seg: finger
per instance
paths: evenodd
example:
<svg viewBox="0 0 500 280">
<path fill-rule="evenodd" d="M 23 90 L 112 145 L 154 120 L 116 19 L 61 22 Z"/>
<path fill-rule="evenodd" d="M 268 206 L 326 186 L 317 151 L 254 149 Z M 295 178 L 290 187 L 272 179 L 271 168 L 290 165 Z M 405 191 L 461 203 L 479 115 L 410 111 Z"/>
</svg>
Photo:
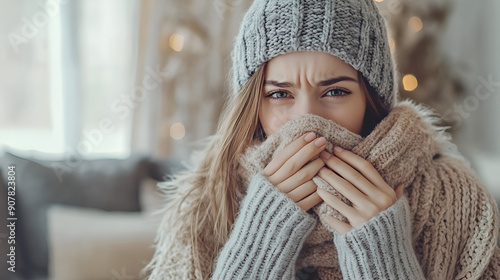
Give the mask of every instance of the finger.
<svg viewBox="0 0 500 280">
<path fill-rule="evenodd" d="M 334 230 L 341 234 L 345 234 L 352 230 L 354 228 L 350 224 L 343 222 L 336 218 L 331 215 L 325 215 L 324 218 L 325 222 Z"/>
<path fill-rule="evenodd" d="M 341 159 L 337 157 L 332 155 L 326 151 L 323 151 L 319 154 L 329 168 L 341 176 L 360 191 L 370 197 L 376 197 L 381 195 L 381 190 L 375 186 L 360 173 L 355 169 Z M 332 181 L 331 185 L 336 186 Z M 338 181 L 337 176 L 334 178 Z"/>
<path fill-rule="evenodd" d="M 295 154 L 304 146 L 308 143 L 316 139 L 316 134 L 313 132 L 309 132 L 295 140 L 288 145 L 279 153 L 271 161 L 265 168 L 263 171 L 264 176 L 268 177 L 272 175 L 281 168 L 284 163 L 291 157 Z"/>
<path fill-rule="evenodd" d="M 311 194 L 316 191 L 317 187 L 315 183 L 310 180 L 305 183 L 287 193 L 287 196 L 295 202 L 299 201 L 303 199 Z"/>
<path fill-rule="evenodd" d="M 317 192 L 324 201 L 330 206 L 348 219 L 351 226 L 356 227 L 364 223 L 374 216 L 381 211 L 372 203 L 368 203 L 362 206 L 363 209 L 357 209 L 348 205 L 341 200 L 337 197 L 331 194 L 324 190 L 318 188 Z"/>
<path fill-rule="evenodd" d="M 270 182 L 276 185 L 284 181 L 290 177 L 294 174 L 306 164 L 309 160 L 318 155 L 321 151 L 325 149 L 326 145 L 326 139 L 323 137 L 321 137 L 309 143 L 301 149 L 289 159 L 285 163 L 278 171 L 269 177 Z"/>
<path fill-rule="evenodd" d="M 346 180 L 327 168 L 321 168 L 318 175 L 326 181 L 332 186 L 341 194 L 344 196 L 355 205 L 363 205 L 371 202 L 368 197 Z"/>
<path fill-rule="evenodd" d="M 298 202 L 297 203 L 300 208 L 305 211 L 307 211 L 318 204 L 322 202 L 323 200 L 317 193 L 317 191 Z"/>
<path fill-rule="evenodd" d="M 385 194 L 389 195 L 393 194 L 393 190 L 385 181 L 378 172 L 373 166 L 373 165 L 363 158 L 351 152 L 352 151 L 345 150 L 338 146 L 334 147 L 334 155 L 336 156 L 353 167 L 362 174 L 367 179 L 374 185 L 381 189 Z"/>
<path fill-rule="evenodd" d="M 351 220 L 350 217 L 352 217 L 356 215 L 356 210 L 340 200 L 340 199 L 326 191 L 322 189 L 318 188 L 316 192 L 328 205 L 336 210 L 343 215 L 348 219 Z"/>
<path fill-rule="evenodd" d="M 324 161 L 319 158 L 309 163 L 283 182 L 275 185 L 281 191 L 285 193 L 291 192 L 294 189 L 308 181 L 312 179 L 324 165 Z"/>
</svg>

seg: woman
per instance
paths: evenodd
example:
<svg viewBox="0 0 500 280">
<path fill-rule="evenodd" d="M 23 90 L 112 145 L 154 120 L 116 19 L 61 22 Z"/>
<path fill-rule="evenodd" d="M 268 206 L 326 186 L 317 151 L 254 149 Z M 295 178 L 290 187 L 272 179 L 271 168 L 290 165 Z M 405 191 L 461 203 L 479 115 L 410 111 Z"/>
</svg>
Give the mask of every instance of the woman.
<svg viewBox="0 0 500 280">
<path fill-rule="evenodd" d="M 193 160 L 196 164 L 163 185 L 170 200 L 158 233 L 155 256 L 147 268 L 151 270 L 150 279 L 404 279 L 500 278 L 500 253 L 496 243 L 498 236 L 498 209 L 490 194 L 454 148 L 443 128 L 434 125 L 438 120 L 427 107 L 407 101 L 398 102 L 396 72 L 388 45 L 385 23 L 372 0 L 341 1 L 256 0 L 245 15 L 233 51 L 233 95 L 226 106 L 217 131 L 204 151 L 195 154 Z"/>
</svg>

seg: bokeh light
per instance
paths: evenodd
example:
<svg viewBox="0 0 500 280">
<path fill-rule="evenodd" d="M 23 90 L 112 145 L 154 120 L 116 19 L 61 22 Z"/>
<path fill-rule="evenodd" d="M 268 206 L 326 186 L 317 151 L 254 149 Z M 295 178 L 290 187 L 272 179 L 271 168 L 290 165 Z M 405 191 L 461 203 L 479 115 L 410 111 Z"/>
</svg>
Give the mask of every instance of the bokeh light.
<svg viewBox="0 0 500 280">
<path fill-rule="evenodd" d="M 404 88 L 407 91 L 412 91 L 416 89 L 418 85 L 418 82 L 416 77 L 412 74 L 408 74 L 404 76 L 402 80 Z"/>
<path fill-rule="evenodd" d="M 170 128 L 170 136 L 174 139 L 178 140 L 182 139 L 185 135 L 185 128 L 183 124 L 181 123 L 174 123 Z"/>
<path fill-rule="evenodd" d="M 416 16 L 412 16 L 408 21 L 408 27 L 410 30 L 411 31 L 415 33 L 421 30 L 423 26 L 422 20 L 418 17 Z"/>
<path fill-rule="evenodd" d="M 184 37 L 182 35 L 178 34 L 172 34 L 169 38 L 169 46 L 175 51 L 179 52 L 182 50 L 184 41 Z"/>
</svg>

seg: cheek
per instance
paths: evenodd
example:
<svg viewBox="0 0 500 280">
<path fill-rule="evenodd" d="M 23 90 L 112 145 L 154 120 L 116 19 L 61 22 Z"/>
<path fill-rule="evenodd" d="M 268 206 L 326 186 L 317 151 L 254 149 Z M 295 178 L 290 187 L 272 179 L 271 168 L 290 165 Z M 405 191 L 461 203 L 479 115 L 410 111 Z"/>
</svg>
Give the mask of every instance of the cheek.
<svg viewBox="0 0 500 280">
<path fill-rule="evenodd" d="M 362 111 L 357 111 L 353 113 L 352 112 L 346 120 L 345 118 L 345 124 L 343 124 L 344 127 L 357 134 L 360 134 L 362 129 L 363 122 L 364 116 L 364 110 Z"/>
<path fill-rule="evenodd" d="M 355 133 L 360 134 L 362 129 L 364 117 L 366 109 L 366 105 L 365 100 L 364 98 L 360 98 L 356 101 L 358 102 L 353 102 L 350 107 L 346 113 L 349 117 L 345 118 L 346 124 L 346 128 Z"/>
<path fill-rule="evenodd" d="M 344 104 L 335 110 L 331 111 L 330 115 L 328 118 L 336 122 L 340 125 L 354 133 L 359 134 L 361 133 L 366 107 L 365 99 L 359 98 L 351 102 Z"/>
<path fill-rule="evenodd" d="M 269 136 L 271 135 L 282 127 L 288 120 L 288 118 L 282 114 L 270 112 L 261 112 L 259 115 L 260 120 L 263 128 L 266 135 Z"/>
</svg>

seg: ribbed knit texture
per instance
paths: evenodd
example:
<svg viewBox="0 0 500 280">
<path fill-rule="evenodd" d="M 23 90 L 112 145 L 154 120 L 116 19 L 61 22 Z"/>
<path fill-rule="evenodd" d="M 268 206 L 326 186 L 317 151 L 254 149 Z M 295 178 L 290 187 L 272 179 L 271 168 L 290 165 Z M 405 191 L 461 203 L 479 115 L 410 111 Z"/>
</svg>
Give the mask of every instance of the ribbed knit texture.
<svg viewBox="0 0 500 280">
<path fill-rule="evenodd" d="M 394 187 L 401 183 L 405 186 L 405 194 L 408 198 L 411 212 L 412 228 L 412 244 L 427 279 L 451 279 L 458 278 L 475 279 L 481 276 L 488 263 L 493 266 L 489 272 L 500 273 L 498 263 L 500 255 L 494 257 L 494 262 L 490 263 L 495 249 L 498 236 L 498 209 L 495 202 L 482 183 L 459 154 L 447 135 L 434 124 L 438 121 L 429 109 L 422 105 L 416 105 L 411 101 L 404 101 L 395 106 L 386 118 L 381 121 L 367 137 L 363 138 L 330 120 L 311 114 L 299 116 L 289 121 L 265 141 L 249 147 L 241 158 L 241 176 L 247 180 L 257 172 L 264 169 L 273 156 L 294 140 L 309 131 L 314 131 L 318 136 L 324 136 L 328 143 L 326 149 L 330 152 L 334 146 L 340 146 L 355 153 L 370 162 L 390 186 Z M 324 216 L 330 214 L 345 220 L 343 216 L 325 203 L 321 203 L 313 208 L 313 212 L 320 217 L 320 222 L 306 240 L 297 262 L 298 269 L 312 266 L 317 267 L 321 279 L 342 279 L 336 246 L 332 241 L 333 236 L 324 220 Z M 317 185 L 344 200 L 347 200 L 322 179 L 317 176 L 312 179 Z"/>
<path fill-rule="evenodd" d="M 411 222 L 409 205 L 406 197 L 403 196 L 391 207 L 381 212 L 375 217 L 359 227 L 344 235 L 334 233 L 334 241 L 338 254 L 338 259 L 344 279 L 411 279 L 413 280 L 424 279 L 424 276 L 414 252 L 411 240 L 412 235 L 411 228 Z"/>
<path fill-rule="evenodd" d="M 303 211 L 291 200 L 272 185 L 260 174 L 255 175 L 248 188 L 248 193 L 243 201 L 237 218 L 233 226 L 232 233 L 220 254 L 217 263 L 212 279 L 293 279 L 295 275 L 295 263 L 301 248 L 306 237 L 313 229 L 316 222 L 315 218 Z"/>
<path fill-rule="evenodd" d="M 355 1 L 343 0 L 255 0 L 246 13 L 240 26 L 231 55 L 233 63 L 232 70 L 232 80 L 233 93 L 237 94 L 243 85 L 258 68 L 263 63 L 281 54 L 297 51 L 318 51 L 331 54 L 341 59 L 363 74 L 370 84 L 381 97 L 386 107 L 390 108 L 394 105 L 398 87 L 395 66 L 388 43 L 386 24 L 373 0 L 359 0 Z"/>
<path fill-rule="evenodd" d="M 370 263 L 363 260 L 368 255 L 371 260 L 383 259 L 382 273 L 405 273 L 396 263 L 396 270 L 390 269 L 392 261 L 407 259 L 409 265 L 412 258 L 408 243 L 409 238 L 415 256 L 426 279 L 500 279 L 500 251 L 497 246 L 499 225 L 497 205 L 472 169 L 453 153 L 449 140 L 435 124 L 436 120 L 427 109 L 409 102 L 402 102 L 396 106 L 382 122 L 364 139 L 333 122 L 311 115 L 301 116 L 287 123 L 265 141 L 251 146 L 241 158 L 243 169 L 238 171 L 245 183 L 238 187 L 241 199 L 240 210 L 246 212 L 249 207 L 241 207 L 246 199 L 256 202 L 249 196 L 251 189 L 250 182 L 277 150 L 305 132 L 310 130 L 322 132 L 329 142 L 350 150 L 368 160 L 377 170 L 388 184 L 393 187 L 400 183 L 404 184 L 408 205 L 410 222 L 401 222 L 401 216 L 386 214 L 391 212 L 400 213 L 398 203 L 376 216 L 379 230 L 369 230 L 372 220 L 353 231 L 344 236 L 345 240 L 339 239 L 323 222 L 322 214 L 321 209 L 331 210 L 323 203 L 313 208 L 312 215 L 318 215 L 319 221 L 305 239 L 295 262 L 295 270 L 299 275 L 306 268 L 316 267 L 320 279 L 342 279 L 344 274 L 350 279 L 349 269 L 361 265 L 371 267 Z M 158 230 L 157 247 L 152 263 L 153 269 L 150 279 L 206 279 L 219 264 L 226 272 L 224 258 L 220 256 L 217 263 L 213 259 L 205 258 L 200 260 L 203 265 L 203 271 L 194 269 L 187 222 L 176 219 L 176 213 L 165 213 L 164 221 Z M 252 250 L 246 259 L 253 260 L 268 248 L 286 251 L 287 256 L 291 256 L 291 247 L 277 245 L 287 241 L 276 239 L 273 244 L 258 246 L 248 243 Z M 395 230 L 390 234 L 380 234 L 390 221 L 396 225 L 411 224 L 411 229 Z M 362 235 L 364 230 L 377 244 L 395 244 L 397 251 L 391 246 L 363 246 Z M 232 246 L 221 248 L 213 247 L 208 243 L 200 250 L 218 251 L 225 256 Z M 275 266 L 288 268 L 289 263 L 280 263 L 278 257 L 270 253 L 278 261 L 267 264 L 266 268 L 273 270 Z M 357 249 L 350 251 L 338 248 L 341 243 Z M 272 217 L 255 216 L 254 220 L 271 221 Z M 231 233 L 228 242 L 241 231 L 236 230 Z M 372 273 L 378 271 L 381 262 L 376 262 L 377 270 L 367 268 Z M 254 175 L 251 166 L 262 166 Z M 406 234 L 408 230 L 412 230 L 408 238 L 402 238 Z M 186 203 L 194 203 L 195 198 L 190 198 Z M 203 236 L 204 240 L 210 241 L 210 236 Z M 252 267 L 245 263 L 245 267 L 252 271 Z M 271 192 L 264 197 L 274 197 Z M 276 229 L 260 229 L 272 232 Z M 189 186 L 178 186 L 185 190 Z M 297 240 L 302 240 L 297 236 L 292 237 Z M 241 227 L 234 225 L 234 230 Z"/>
<path fill-rule="evenodd" d="M 295 265 L 298 255 L 307 236 L 313 229 L 316 222 L 312 216 L 303 211 L 292 201 L 271 184 L 260 174 L 256 174 L 249 185 L 248 192 L 242 203 L 238 217 L 232 229 L 232 233 L 216 261 L 216 267 L 212 279 L 295 279 L 296 274 Z M 339 254 L 339 263 L 344 279 L 424 279 L 422 271 L 411 244 L 411 225 L 408 202 L 406 198 L 402 197 L 391 207 L 380 213 L 368 222 L 345 235 L 335 234 L 334 238 Z"/>
</svg>

